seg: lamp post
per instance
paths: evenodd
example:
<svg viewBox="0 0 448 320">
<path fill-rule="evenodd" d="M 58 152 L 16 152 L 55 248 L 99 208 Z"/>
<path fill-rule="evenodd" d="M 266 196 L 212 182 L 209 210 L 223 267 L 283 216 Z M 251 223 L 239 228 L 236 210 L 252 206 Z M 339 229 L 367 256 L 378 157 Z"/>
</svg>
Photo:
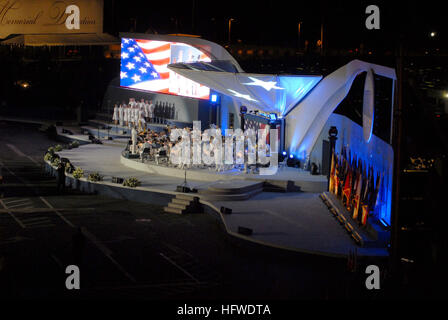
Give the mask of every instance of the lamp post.
<svg viewBox="0 0 448 320">
<path fill-rule="evenodd" d="M 300 50 L 301 46 L 301 26 L 302 22 L 300 20 L 298 23 L 298 47 Z"/>
<path fill-rule="evenodd" d="M 232 21 L 236 21 L 235 20 L 234 18 L 229 18 L 228 21 L 228 41 L 230 45 L 231 39 L 231 29 Z"/>
</svg>

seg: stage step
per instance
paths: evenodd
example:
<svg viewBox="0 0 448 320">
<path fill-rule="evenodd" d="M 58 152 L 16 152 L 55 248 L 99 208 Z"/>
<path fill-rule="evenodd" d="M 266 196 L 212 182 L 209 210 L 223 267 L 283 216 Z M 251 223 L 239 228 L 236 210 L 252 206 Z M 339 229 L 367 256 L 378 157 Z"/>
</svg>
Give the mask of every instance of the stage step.
<svg viewBox="0 0 448 320">
<path fill-rule="evenodd" d="M 173 198 L 172 201 L 172 203 L 186 205 L 190 204 L 190 200 L 181 199 L 177 198 Z"/>
<path fill-rule="evenodd" d="M 254 190 L 247 192 L 239 194 L 213 194 L 211 193 L 201 194 L 201 199 L 207 200 L 210 201 L 239 201 L 246 200 L 254 196 L 259 193 L 263 192 L 263 188 L 259 188 Z"/>
<path fill-rule="evenodd" d="M 215 184 L 204 190 L 199 190 L 199 194 L 216 194 L 229 195 L 242 194 L 246 193 L 263 188 L 263 182 L 241 181 L 234 181 L 230 182 L 226 181 L 222 182 L 220 181 Z"/>
<path fill-rule="evenodd" d="M 203 209 L 198 197 L 193 195 L 182 194 L 178 194 L 169 202 L 167 207 L 164 207 L 164 211 L 170 213 L 180 214 L 193 213 L 203 212 Z"/>
<path fill-rule="evenodd" d="M 269 179 L 264 181 L 263 191 L 268 192 L 285 192 L 300 191 L 300 188 L 295 186 L 293 181 L 287 180 L 269 180 Z"/>
</svg>

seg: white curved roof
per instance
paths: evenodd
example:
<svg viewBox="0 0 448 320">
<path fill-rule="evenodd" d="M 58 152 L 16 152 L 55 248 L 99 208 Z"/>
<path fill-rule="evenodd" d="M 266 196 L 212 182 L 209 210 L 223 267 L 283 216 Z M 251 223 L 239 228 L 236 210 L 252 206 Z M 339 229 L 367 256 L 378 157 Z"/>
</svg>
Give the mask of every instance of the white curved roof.
<svg viewBox="0 0 448 320">
<path fill-rule="evenodd" d="M 139 33 L 120 33 L 120 38 L 128 38 L 141 39 L 174 42 L 184 43 L 192 46 L 200 50 L 204 53 L 208 55 L 212 60 L 226 60 L 231 62 L 236 68 L 239 72 L 243 72 L 243 70 L 236 60 L 234 58 L 226 49 L 221 46 L 217 44 L 201 38 L 184 36 L 168 35 L 151 34 Z"/>
</svg>

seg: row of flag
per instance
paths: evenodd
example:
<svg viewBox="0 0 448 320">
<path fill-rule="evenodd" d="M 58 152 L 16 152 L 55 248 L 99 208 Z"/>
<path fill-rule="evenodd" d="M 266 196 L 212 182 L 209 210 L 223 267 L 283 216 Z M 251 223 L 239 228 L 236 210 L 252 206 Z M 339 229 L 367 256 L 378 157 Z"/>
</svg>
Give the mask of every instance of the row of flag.
<svg viewBox="0 0 448 320">
<path fill-rule="evenodd" d="M 373 166 L 364 162 L 355 155 L 352 158 L 351 151 L 344 146 L 340 154 L 334 153 L 332 154 L 329 185 L 329 191 L 335 194 L 342 202 L 346 208 L 352 215 L 353 219 L 360 221 L 361 225 L 366 225 L 368 216 L 373 214 L 376 207 L 380 202 L 380 197 L 378 196 L 384 188 L 384 173 L 374 172 Z"/>
</svg>

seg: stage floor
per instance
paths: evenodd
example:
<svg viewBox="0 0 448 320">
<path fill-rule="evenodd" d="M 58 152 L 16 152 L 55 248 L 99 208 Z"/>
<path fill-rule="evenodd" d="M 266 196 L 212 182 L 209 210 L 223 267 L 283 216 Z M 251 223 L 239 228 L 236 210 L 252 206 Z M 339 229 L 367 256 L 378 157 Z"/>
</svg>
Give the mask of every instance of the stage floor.
<svg viewBox="0 0 448 320">
<path fill-rule="evenodd" d="M 237 235 L 241 238 L 268 246 L 309 253 L 331 256 L 345 257 L 356 248 L 359 256 L 387 256 L 387 249 L 375 248 L 363 248 L 356 245 L 345 230 L 332 215 L 319 197 L 319 193 L 305 192 L 277 193 L 271 192 L 262 192 L 249 199 L 241 201 L 208 201 L 218 208 L 224 206 L 232 209 L 232 215 L 220 215 L 228 232 L 236 234 L 239 226 L 253 228 L 253 235 L 248 237 Z M 75 149 L 65 150 L 59 153 L 61 157 L 67 157 L 76 166 L 83 168 L 86 173 L 97 171 L 104 176 L 104 181 L 111 181 L 112 176 L 125 177 L 136 177 L 143 183 L 139 189 L 148 189 L 174 192 L 177 186 L 183 183 L 183 178 L 163 175 L 136 170 L 121 164 L 121 157 L 122 145 L 100 145 L 88 144 Z M 220 179 L 213 181 L 199 181 L 189 178 L 187 183 L 192 187 L 203 190 L 217 183 Z"/>
</svg>

